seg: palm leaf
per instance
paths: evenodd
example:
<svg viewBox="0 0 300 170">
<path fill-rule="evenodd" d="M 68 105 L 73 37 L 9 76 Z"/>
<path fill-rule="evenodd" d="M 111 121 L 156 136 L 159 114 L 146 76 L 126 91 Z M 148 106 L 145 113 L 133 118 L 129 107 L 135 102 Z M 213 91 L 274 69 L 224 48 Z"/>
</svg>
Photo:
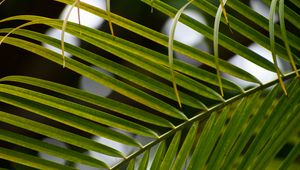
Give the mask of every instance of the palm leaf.
<svg viewBox="0 0 300 170">
<path fill-rule="evenodd" d="M 66 21 L 31 15 L 23 15 L 5 18 L 1 22 L 20 20 L 29 22 L 17 28 L 0 28 L 0 34 L 8 34 L 9 36 L 0 36 L 1 42 L 29 51 L 65 67 L 113 90 L 139 103 L 143 108 L 137 107 L 111 99 L 94 95 L 76 88 L 32 77 L 22 76 L 8 76 L 0 79 L 0 101 L 85 132 L 91 135 L 102 137 L 129 147 L 133 147 L 134 151 L 128 154 L 106 144 L 97 143 L 93 139 L 16 115 L 13 111 L 0 112 L 0 122 L 46 136 L 89 151 L 93 151 L 122 160 L 114 165 L 109 165 L 106 160 L 99 160 L 71 148 L 63 148 L 8 130 L 0 129 L 0 140 L 19 146 L 58 157 L 68 161 L 98 168 L 115 169 L 126 167 L 130 169 L 241 169 L 263 169 L 274 166 L 276 161 L 281 162 L 277 168 L 285 169 L 291 166 L 299 166 L 299 162 L 294 161 L 299 155 L 300 89 L 299 79 L 295 78 L 297 71 L 300 37 L 283 27 L 276 24 L 271 25 L 271 37 L 266 36 L 226 9 L 226 13 L 232 30 L 270 50 L 281 58 L 292 63 L 294 70 L 284 75 L 281 79 L 286 80 L 288 96 L 283 95 L 279 88 L 279 79 L 263 84 L 252 74 L 208 53 L 173 40 L 173 50 L 237 78 L 258 84 L 258 85 L 246 91 L 228 79 L 221 79 L 225 94 L 235 92 L 222 98 L 215 90 L 220 83 L 217 75 L 174 58 L 171 67 L 167 55 L 150 49 L 118 37 L 113 33 L 112 24 L 120 26 L 168 48 L 169 37 L 163 34 L 111 12 L 100 9 L 82 2 L 76 3 L 72 0 L 56 0 L 63 3 L 75 6 L 108 20 L 112 35 L 104 32 Z M 178 20 L 211 40 L 257 65 L 275 73 L 277 69 L 272 63 L 257 53 L 252 51 L 240 42 L 210 26 L 201 23 L 182 13 Z M 71 45 L 37 32 L 24 29 L 22 27 L 37 24 L 43 24 L 69 33 L 134 65 L 139 71 L 106 58 L 82 48 Z M 9 148 L 0 147 L 0 158 L 16 163 L 39 169 L 75 169 L 68 165 L 63 165 Z M 241 2 L 233 0 L 225 4 L 249 20 L 255 22 L 268 32 L 268 21 Z M 175 17 L 181 11 L 162 1 L 140 0 L 155 9 L 170 17 Z M 214 17 L 216 17 L 217 4 L 209 1 L 194 0 L 190 5 Z M 299 30 L 299 14 L 281 2 L 284 7 L 284 17 Z M 183 108 L 176 108 L 177 99 L 172 86 L 172 76 L 169 71 L 170 67 L 174 71 Z M 72 54 L 75 58 L 62 58 L 61 54 L 49 50 L 37 43 L 45 43 Z M 286 144 L 294 146 L 285 158 L 275 157 Z M 104 74 L 90 67 L 94 65 L 122 78 L 124 81 Z M 131 136 L 142 136 L 150 138 L 150 142 L 144 143 Z M 285 44 L 275 41 L 275 37 L 283 40 Z M 220 22 L 227 23 L 226 18 L 221 17 Z M 165 82 L 160 81 L 150 75 L 155 75 Z M 40 89 L 47 90 L 52 93 L 43 93 Z M 210 104 L 211 99 L 216 104 Z M 125 130 L 128 134 L 120 133 Z M 34 40 L 35 44 L 27 39 Z M 297 1 L 291 1 L 294 5 Z"/>
</svg>

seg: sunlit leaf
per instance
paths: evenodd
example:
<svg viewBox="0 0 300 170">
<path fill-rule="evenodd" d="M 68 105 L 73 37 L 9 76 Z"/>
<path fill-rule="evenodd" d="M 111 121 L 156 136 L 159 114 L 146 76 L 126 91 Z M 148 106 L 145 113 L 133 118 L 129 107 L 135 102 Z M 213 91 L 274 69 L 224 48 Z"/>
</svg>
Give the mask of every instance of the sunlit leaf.
<svg viewBox="0 0 300 170">
<path fill-rule="evenodd" d="M 30 167 L 42 169 L 56 170 L 57 169 L 75 170 L 74 168 L 58 164 L 53 162 L 47 161 L 43 159 L 27 154 L 26 154 L 12 150 L 0 147 L 0 158 L 7 160 L 13 161 Z"/>
</svg>

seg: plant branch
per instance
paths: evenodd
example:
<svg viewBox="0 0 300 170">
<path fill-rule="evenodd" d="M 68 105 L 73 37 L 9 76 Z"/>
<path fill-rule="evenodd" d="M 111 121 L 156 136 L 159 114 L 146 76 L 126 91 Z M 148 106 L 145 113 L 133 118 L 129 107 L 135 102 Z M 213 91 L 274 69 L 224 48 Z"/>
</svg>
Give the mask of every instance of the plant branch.
<svg viewBox="0 0 300 170">
<path fill-rule="evenodd" d="M 242 98 L 249 96 L 259 91 L 267 88 L 278 83 L 278 79 L 277 79 L 265 84 L 248 90 L 241 94 L 235 96 L 229 99 L 224 102 L 214 106 L 210 108 L 206 111 L 201 112 L 195 116 L 191 118 L 177 126 L 173 129 L 167 132 L 162 135 L 156 140 L 152 142 L 149 143 L 137 151 L 128 156 L 122 161 L 111 168 L 111 170 L 114 170 L 119 168 L 126 163 L 132 159 L 136 157 L 145 151 L 164 140 L 165 140 L 172 135 L 177 132 L 197 121 L 201 121 L 205 120 L 209 118 L 210 114 L 223 108 L 239 100 Z M 287 80 L 292 78 L 296 76 L 296 71 L 294 71 L 287 74 L 282 77 L 282 80 Z"/>
</svg>

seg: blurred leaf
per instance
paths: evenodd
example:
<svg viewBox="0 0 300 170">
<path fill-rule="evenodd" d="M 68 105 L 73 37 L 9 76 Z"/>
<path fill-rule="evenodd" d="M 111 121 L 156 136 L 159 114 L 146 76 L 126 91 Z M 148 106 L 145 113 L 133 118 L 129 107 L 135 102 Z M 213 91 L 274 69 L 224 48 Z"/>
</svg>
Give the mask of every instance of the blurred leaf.
<svg viewBox="0 0 300 170">
<path fill-rule="evenodd" d="M 146 151 L 145 152 L 141 161 L 138 169 L 141 170 L 146 170 L 147 168 L 148 163 L 149 159 L 149 151 L 148 150 Z"/>
</svg>

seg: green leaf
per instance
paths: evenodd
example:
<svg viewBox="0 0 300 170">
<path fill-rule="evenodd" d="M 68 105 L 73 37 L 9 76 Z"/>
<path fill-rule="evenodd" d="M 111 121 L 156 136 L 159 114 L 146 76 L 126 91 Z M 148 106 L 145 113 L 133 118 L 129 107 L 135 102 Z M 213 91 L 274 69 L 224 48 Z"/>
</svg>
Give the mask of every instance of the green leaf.
<svg viewBox="0 0 300 170">
<path fill-rule="evenodd" d="M 127 170 L 134 170 L 135 164 L 135 159 L 132 159 L 129 163 L 128 167 L 127 165 Z"/>
<path fill-rule="evenodd" d="M 149 157 L 149 150 L 145 151 L 145 152 L 139 166 L 138 170 L 146 170 L 148 165 Z"/>
<path fill-rule="evenodd" d="M 169 143 L 169 148 L 167 150 L 164 158 L 161 164 L 159 169 L 161 170 L 170 169 L 174 160 L 175 157 L 178 149 L 181 137 L 181 133 L 183 132 L 179 131 L 174 135 L 174 136 L 170 144 Z"/>
<path fill-rule="evenodd" d="M 257 159 L 258 159 L 257 164 L 251 165 L 254 167 L 261 168 L 265 168 L 268 164 L 265 162 L 270 162 L 276 155 L 284 145 L 287 141 L 287 137 L 291 135 L 290 133 L 294 130 L 298 128 L 299 130 L 299 127 L 300 115 L 298 111 L 300 107 L 296 107 L 296 109 L 289 111 L 292 112 L 290 118 L 289 116 L 289 121 L 282 121 L 280 127 L 271 138 L 267 145 L 266 146 L 261 152 Z M 294 132 L 295 136 L 296 135 L 298 133 Z"/>
<path fill-rule="evenodd" d="M 180 107 L 182 107 L 181 104 L 179 93 L 177 89 L 176 81 L 175 76 L 174 70 L 173 67 L 174 62 L 173 49 L 174 36 L 175 34 L 176 26 L 180 17 L 180 16 L 183 12 L 193 0 L 189 1 L 182 7 L 181 8 L 176 14 L 173 20 L 172 26 L 170 28 L 169 32 L 170 32 L 168 44 L 168 50 L 169 68 L 171 73 L 173 86 L 175 94 L 176 94 L 177 100 Z M 150 2 L 153 3 L 153 2 L 154 1 Z"/>
<path fill-rule="evenodd" d="M 238 12 L 242 15 L 246 17 L 250 20 L 255 23 L 261 27 L 265 30 L 268 31 L 269 27 L 268 19 L 259 14 L 243 3 L 239 1 L 235 0 L 231 0 L 227 2 L 228 7 L 229 6 Z M 287 32 L 287 34 L 289 41 L 293 47 L 299 50 L 300 50 L 300 46 L 298 45 L 300 42 L 300 37 L 299 37 L 295 35 L 290 32 Z M 280 38 L 282 39 L 282 35 L 280 31 L 280 29 L 278 25 L 275 25 L 275 35 Z M 266 42 L 266 45 L 269 45 L 268 41 L 263 41 Z M 200 3 L 202 3 L 202 1 L 197 1 Z M 259 42 L 261 40 L 254 40 Z M 241 28 L 245 28 L 243 23 L 243 27 Z M 238 23 L 237 26 L 239 25 Z"/>
<path fill-rule="evenodd" d="M 114 90 L 137 101 L 168 115 L 176 118 L 183 119 L 187 119 L 185 115 L 181 112 L 175 108 L 147 94 L 128 85 L 115 79 L 108 76 L 80 63 L 72 59 L 66 58 L 66 67 L 85 76 L 90 79 L 109 87 Z M 25 49 L 42 56 L 54 62 L 60 63 L 60 56 L 56 53 L 38 45 L 31 43 L 29 43 L 23 40 L 8 37 L 4 41 L 4 43 L 12 44 L 13 45 Z"/>
<path fill-rule="evenodd" d="M 217 168 L 217 169 L 221 168 L 221 166 L 229 153 L 234 144 L 236 144 L 235 142 L 238 138 L 241 132 L 241 131 L 247 122 L 252 110 L 256 103 L 257 102 L 249 102 L 252 101 L 257 101 L 257 94 L 256 96 L 252 98 L 248 98 L 247 100 L 241 100 L 241 103 L 238 104 L 232 114 L 228 123 L 227 123 L 225 131 L 220 138 L 212 154 L 209 162 L 207 166 L 208 169 L 213 169 Z M 250 103 L 247 106 L 246 103 Z"/>
<path fill-rule="evenodd" d="M 72 102 L 68 101 L 55 97 L 22 88 L 9 85 L 0 84 L 0 92 L 1 92 L 21 97 L 46 105 L 59 109 L 63 111 L 68 112 L 81 117 L 103 124 L 116 128 L 119 128 L 131 132 L 143 135 L 155 137 L 156 133 L 149 129 L 145 127 L 129 121 L 109 114 L 98 110 L 94 109 Z"/>
<path fill-rule="evenodd" d="M 295 63 L 294 59 L 292 55 L 291 48 L 290 50 L 289 42 L 287 38 L 287 31 L 285 26 L 284 15 L 284 0 L 280 0 L 279 3 L 279 14 L 280 26 L 283 39 L 289 59 L 291 66 L 296 73 L 296 75 L 299 77 L 300 76 L 296 66 Z"/>
<path fill-rule="evenodd" d="M 72 11 L 75 6 L 75 5 L 79 5 L 80 1 L 81 0 L 75 0 L 73 4 L 72 4 L 70 9 L 68 11 L 64 19 L 61 30 L 62 30 L 61 35 L 61 44 L 62 60 L 63 60 L 62 65 L 64 69 L 65 66 L 65 51 L 64 47 L 65 41 L 64 39 L 65 35 L 65 30 L 67 26 L 68 20 Z"/>
<path fill-rule="evenodd" d="M 290 166 L 300 153 L 300 142 L 297 142 L 299 143 L 295 145 L 287 157 L 282 163 L 279 168 L 279 170 L 283 170 L 288 169 L 289 165 Z"/>
<path fill-rule="evenodd" d="M 125 60 L 146 69 L 159 76 L 165 79 L 170 80 L 172 79 L 168 70 L 162 66 L 168 66 L 167 56 L 163 55 L 162 54 L 145 48 L 132 43 L 127 42 L 112 36 L 108 34 L 85 27 L 83 28 L 75 24 L 69 23 L 67 30 L 74 35 L 94 45 L 120 57 Z M 218 85 L 217 77 L 213 74 L 205 70 L 199 69 L 187 64 L 180 61 L 174 60 L 174 68 L 179 71 L 183 73 L 203 81 L 207 82 L 211 84 Z M 177 79 L 179 85 L 206 97 L 211 98 L 215 100 L 222 100 L 222 97 L 215 92 L 209 88 L 181 74 L 176 74 Z M 7 20 L 12 20 L 16 19 L 29 20 L 33 19 L 35 21 L 31 24 L 44 23 L 39 21 L 43 21 L 47 20 L 47 24 L 50 24 L 59 30 L 61 21 L 54 20 L 50 23 L 50 19 L 45 19 L 44 17 L 28 16 L 17 16 L 6 19 Z M 238 90 L 243 91 L 240 87 L 229 81 L 223 78 L 224 86 L 225 88 L 233 90 Z M 122 49 L 116 46 L 117 41 L 121 41 L 124 44 Z M 39 39 L 46 36 L 35 36 L 31 34 L 30 37 L 32 38 Z M 86 31 L 86 35 L 94 34 L 91 36 L 86 36 L 81 33 Z M 237 71 L 242 73 L 246 71 L 239 69 Z M 19 33 L 21 32 L 15 29 L 14 33 Z M 131 51 L 136 51 L 142 48 L 142 50 L 134 53 Z M 132 46 L 130 50 L 128 50 L 128 45 Z M 26 35 L 23 30 L 21 35 Z M 54 46 L 53 42 L 47 42 Z M 52 38 L 42 39 L 45 41 Z M 81 30 L 79 34 L 78 32 L 79 28 Z M 95 37 L 100 37 L 97 39 L 93 38 Z M 193 88 L 193 86 L 197 86 L 197 88 Z M 5 29 L 0 31 L 5 32 Z M 226 67 L 230 67 L 228 64 Z M 190 84 L 193 84 L 192 88 Z M 109 44 L 106 42 L 110 42 Z M 76 54 L 78 55 L 78 51 Z"/>
<path fill-rule="evenodd" d="M 161 77 L 161 73 L 165 68 L 161 66 L 156 65 L 159 64 L 167 66 L 167 61 L 161 59 L 163 58 L 167 59 L 166 56 L 161 54 L 142 47 L 122 40 L 117 38 L 98 31 L 98 32 L 87 27 L 79 29 L 82 29 L 86 31 L 81 31 L 81 34 L 78 34 L 77 29 L 78 31 L 77 25 L 69 24 L 70 33 L 75 35 L 98 47 L 113 53 L 126 60 L 134 64 L 141 63 L 137 66 L 143 67 L 148 64 L 149 66 L 149 60 L 154 62 L 148 70 L 150 70 L 154 67 L 158 67 L 158 72 L 151 72 Z M 96 57 L 95 54 L 73 47 L 74 51 L 71 47 L 70 53 L 97 66 L 103 68 L 103 62 L 109 63 L 110 67 L 110 71 L 114 73 L 130 80 L 140 85 L 172 99 L 176 101 L 176 96 L 171 93 L 171 89 L 163 84 L 153 79 L 150 79 L 139 73 L 128 69 L 126 70 L 120 65 L 114 64 L 110 61 L 106 60 L 99 62 L 95 62 L 95 59 L 99 61 L 99 56 Z M 192 80 L 187 77 L 177 73 L 175 76 L 181 78 L 179 79 L 187 82 L 181 85 L 186 88 L 191 86 L 188 84 L 196 84 L 198 89 L 199 90 L 194 90 L 194 88 L 187 88 L 197 92 L 201 95 L 215 100 L 219 100 L 223 101 L 223 98 L 220 96 L 213 90 L 203 85 Z M 205 108 L 201 102 L 183 93 L 179 93 L 182 96 L 183 102 L 194 107 Z M 216 77 L 208 72 L 204 72 L 199 69 L 196 69 L 186 64 L 176 61 L 175 64 L 178 65 L 186 70 L 192 70 L 186 73 L 194 72 L 194 70 L 198 70 L 196 73 L 207 75 L 207 77 Z M 238 87 L 231 82 L 227 81 L 227 87 L 233 88 L 233 86 Z M 118 44 L 117 40 L 123 45 L 123 49 L 117 46 L 113 47 L 113 45 Z M 38 35 L 34 38 L 40 40 L 43 35 Z M 82 32 L 86 33 L 88 35 L 93 33 L 93 36 L 82 35 Z M 48 38 L 44 38 L 43 42 L 49 43 Z M 171 75 L 162 77 L 171 80 Z M 111 68 L 119 68 L 120 71 L 111 70 Z M 128 49 L 129 44 L 132 46 L 132 49 Z M 208 78 L 201 78 L 200 80 L 207 80 Z M 50 42 L 51 44 L 57 47 L 57 45 Z M 94 60 L 89 59 L 91 56 Z M 122 75 L 126 73 L 127 72 L 126 76 Z M 133 53 L 133 51 L 137 51 L 138 52 Z M 86 54 L 83 57 L 82 54 Z M 32 34 L 30 36 L 32 39 Z M 95 37 L 100 37 L 96 39 Z M 129 55 L 124 55 L 127 53 Z M 155 62 L 157 63 L 155 66 Z M 138 79 L 135 77 L 139 77 Z M 136 50 L 140 49 L 139 51 Z"/>
<path fill-rule="evenodd" d="M 74 170 L 76 169 L 69 167 L 52 162 L 33 156 L 12 150 L 1 147 L 0 148 L 0 158 L 11 161 L 21 164 L 31 167 L 41 169 L 58 170 L 56 169 Z"/>
<path fill-rule="evenodd" d="M 168 37 L 162 34 L 141 25 L 129 20 L 119 16 L 115 14 L 111 14 L 111 18 L 112 22 L 118 25 L 136 33 L 140 35 L 156 42 L 167 47 L 168 43 Z M 214 58 L 210 55 L 201 51 L 178 42 L 174 42 L 174 49 L 185 55 L 195 59 L 201 62 L 210 66 L 215 67 L 214 62 Z M 259 81 L 253 76 L 241 69 L 221 60 L 220 63 L 220 67 L 221 71 L 222 71 L 240 78 L 248 81 L 255 82 L 259 83 Z M 105 11 L 95 7 L 88 5 L 84 3 L 81 3 L 81 8 L 90 12 L 104 19 L 109 19 Z M 67 0 L 55 0 L 57 1 L 69 4 L 73 1 Z M 156 8 L 156 3 L 162 3 L 159 1 L 153 1 L 153 6 Z M 141 0 L 148 4 L 152 2 L 147 0 L 147 1 Z M 174 12 L 173 15 L 174 17 L 176 12 Z"/>
<path fill-rule="evenodd" d="M 290 2 L 291 2 L 296 6 L 299 8 L 300 8 L 300 5 L 297 0 L 290 0 Z"/>
<path fill-rule="evenodd" d="M 90 139 L 85 138 L 81 136 L 77 135 L 46 125 L 27 119 L 7 113 L 0 111 L 0 121 L 3 122 L 31 131 L 37 133 L 56 139 L 85 149 L 91 150 L 105 154 L 116 157 L 124 157 L 124 155 L 120 152 L 114 149 L 102 144 L 96 142 Z"/>
<path fill-rule="evenodd" d="M 112 36 L 114 36 L 114 32 L 112 23 L 111 18 L 110 14 L 111 16 L 110 6 L 110 0 L 106 0 L 106 10 L 108 17 L 110 31 Z"/>
<path fill-rule="evenodd" d="M 214 28 L 213 33 L 213 43 L 214 55 L 216 68 L 219 85 L 220 91 L 222 96 L 224 96 L 223 88 L 220 71 L 219 60 L 219 51 L 218 47 L 219 43 L 219 28 L 222 12 L 223 12 L 225 18 L 228 25 L 229 27 L 229 24 L 227 18 L 227 14 L 225 10 L 225 5 L 227 0 L 221 0 L 221 2 L 215 16 Z"/>
<path fill-rule="evenodd" d="M 252 118 L 251 119 L 247 125 L 247 128 L 243 131 L 241 135 L 238 139 L 236 143 L 233 147 L 230 153 L 224 161 L 224 163 L 222 169 L 227 170 L 228 168 L 228 170 L 232 169 L 233 163 L 234 161 L 238 159 L 239 155 L 242 151 L 248 142 L 254 134 L 256 132 L 252 129 L 257 129 L 255 128 L 261 124 L 259 123 L 263 123 L 262 121 L 268 110 L 272 105 L 274 103 L 274 99 L 276 96 L 278 92 L 278 86 L 276 86 L 266 97 L 264 101 L 261 105 L 257 105 L 253 108 L 259 108 L 255 114 L 253 112 L 254 117 Z M 255 103 L 257 102 L 253 102 L 251 103 Z"/>
<path fill-rule="evenodd" d="M 287 92 L 285 86 L 281 77 L 281 75 L 282 75 L 278 66 L 277 58 L 276 57 L 275 44 L 274 27 L 274 17 L 275 13 L 276 5 L 278 1 L 279 0 L 272 0 L 272 3 L 270 8 L 269 17 L 269 32 L 271 51 L 274 64 L 274 65 L 276 69 L 277 76 L 283 91 L 287 96 Z"/>
<path fill-rule="evenodd" d="M 198 140 L 196 147 L 192 155 L 191 159 L 189 163 L 188 170 L 194 170 L 203 169 L 208 158 L 215 145 L 223 127 L 225 123 L 227 117 L 228 109 L 224 111 L 223 111 L 218 119 L 217 117 L 216 119 L 216 112 L 212 113 L 212 114 L 205 125 L 205 126 L 201 135 Z M 202 159 L 197 159 L 200 158 Z"/>
<path fill-rule="evenodd" d="M 190 169 L 276 169 L 281 165 L 286 169 L 292 162 L 292 168 L 299 166 L 294 160 L 299 154 L 298 144 L 300 97 L 299 80 L 287 81 L 297 76 L 296 65 L 294 71 L 282 76 L 288 87 L 289 96 L 284 96 L 279 92 L 278 79 L 260 86 L 245 91 L 235 84 L 223 78 L 221 83 L 226 90 L 226 101 L 214 90 L 219 85 L 218 77 L 202 68 L 198 68 L 179 60 L 173 59 L 173 68 L 183 105 L 189 107 L 179 110 L 170 105 L 177 100 L 171 85 L 172 77 L 169 71 L 168 56 L 159 51 L 151 50 L 145 47 L 107 33 L 70 22 L 65 22 L 38 16 L 27 15 L 7 18 L 0 22 L 21 20 L 29 22 L 13 29 L 9 28 L 0 29 L 0 33 L 8 33 L 3 42 L 32 52 L 58 64 L 62 64 L 62 56 L 41 46 L 40 43 L 52 45 L 72 54 L 75 58 L 65 58 L 65 63 L 67 68 L 111 89 L 142 104 L 148 111 L 143 110 L 112 100 L 90 94 L 81 90 L 38 79 L 21 76 L 9 76 L 0 80 L 0 102 L 22 109 L 84 131 L 92 135 L 100 136 L 129 145 L 139 147 L 127 156 L 117 150 L 81 136 L 30 120 L 16 116 L 12 113 L 0 112 L 0 122 L 16 128 L 20 128 L 68 143 L 87 150 L 123 158 L 121 161 L 110 167 L 104 164 L 105 160 L 97 161 L 87 155 L 48 144 L 44 145 L 44 142 L 6 130 L 0 130 L 0 139 L 26 148 L 56 156 L 75 163 L 80 162 L 92 166 L 110 169 L 137 169 L 139 159 L 144 153 L 140 169 L 146 169 L 149 159 L 149 155 L 155 146 L 159 145 L 150 169 L 181 169 L 186 166 Z M 286 60 L 294 57 L 295 65 L 300 63 L 298 56 L 300 39 L 295 30 L 299 27 L 299 16 L 295 0 L 288 4 L 281 3 L 280 11 L 281 27 L 285 27 L 282 20 L 286 19 L 291 27 L 281 30 L 278 24 L 271 24 L 271 38 L 267 38 L 269 21 L 256 13 L 243 2 L 232 0 L 226 3 L 232 9 L 220 20 L 229 26 L 228 19 L 233 30 L 243 37 L 269 49 L 273 48 L 273 53 Z M 109 8 L 104 10 L 82 2 L 74 4 L 75 0 L 56 0 L 95 14 L 107 20 L 112 32 L 112 24 L 126 29 L 137 35 L 151 40 L 158 45 L 168 46 L 168 37 L 147 27 L 112 13 Z M 68 44 L 36 32 L 20 29 L 34 24 L 41 24 L 67 32 L 93 46 L 116 56 L 126 63 L 122 65 L 79 47 Z M 247 48 L 242 41 L 235 41 L 236 34 L 220 34 L 217 40 L 221 45 L 236 55 L 240 55 L 256 65 L 275 72 L 276 69 L 272 63 L 262 57 L 260 53 L 256 53 Z M 49 168 L 45 166 L 49 162 L 36 157 L 23 155 L 11 150 L 6 151 L 0 149 L 0 157 L 17 164 L 24 164 L 38 169 L 65 169 L 69 167 L 50 162 Z M 217 68 L 214 56 L 193 47 L 174 41 L 174 50 L 209 67 Z M 256 77 L 222 59 L 218 59 L 220 73 L 224 72 L 247 81 L 260 83 Z M 179 7 L 187 3 L 183 1 L 166 1 L 140 0 L 170 17 L 174 17 L 179 10 L 167 4 Z M 202 34 L 209 40 L 213 40 L 213 29 L 211 24 L 205 25 L 183 14 L 179 21 Z M 209 22 L 215 18 L 219 1 L 194 1 L 192 7 L 203 14 Z M 109 128 L 113 127 L 139 135 L 152 137 L 151 142 L 141 144 L 137 139 L 114 131 Z M 293 147 L 286 157 L 276 157 L 285 144 Z M 31 90 L 32 86 L 52 92 L 62 98 L 54 97 Z M 93 69 L 89 65 L 94 65 L 115 75 L 119 78 L 112 78 Z M 113 1 L 112 5 L 123 7 L 129 3 Z M 113 115 L 95 109 L 99 108 L 117 113 Z M 209 99 L 222 102 L 214 106 Z M 6 37 L 11 34 L 15 34 L 17 38 Z M 144 12 L 144 7 L 134 11 Z M 180 135 L 185 130 L 190 131 L 185 135 Z M 220 5 L 225 13 L 223 0 Z M 270 93 L 269 87 L 276 86 Z M 276 9 L 274 4 L 271 11 Z M 267 4 L 271 0 L 264 0 Z M 201 104 L 204 100 L 207 105 Z"/>
<path fill-rule="evenodd" d="M 63 85 L 48 81 L 35 78 L 28 77 L 22 76 L 11 76 L 0 79 L 0 81 L 10 81 L 28 84 L 31 85 L 43 88 L 63 94 L 83 101 L 88 102 L 95 105 L 100 106 L 105 108 L 136 119 L 152 124 L 165 127 L 174 127 L 174 125 L 165 119 L 145 111 L 125 104 L 106 98 L 99 96 L 74 88 Z"/>
<path fill-rule="evenodd" d="M 124 78 L 141 86 L 146 88 L 159 94 L 167 97 L 176 101 L 176 96 L 172 93 L 172 88 L 146 75 L 134 70 L 104 58 L 96 54 L 80 48 L 71 45 L 67 43 L 64 43 L 64 50 L 69 53 L 100 68 L 104 69 L 114 74 Z M 17 30 L 12 33 L 31 38 L 53 46 L 59 48 L 61 43 L 55 39 L 42 34 L 31 31 L 25 30 Z M 193 107 L 202 109 L 206 106 L 200 101 L 184 93 L 181 93 L 182 98 L 184 103 Z M 207 87 L 202 85 L 200 88 L 201 94 L 210 98 L 223 101 L 222 97 L 218 96 L 214 91 Z M 0 32 L 7 32 L 3 28 Z M 92 37 L 92 40 L 88 42 L 96 41 Z M 83 30 L 78 36 L 82 35 Z M 122 51 L 116 50 L 120 53 Z"/>
<path fill-rule="evenodd" d="M 250 61 L 252 61 L 258 65 L 271 71 L 274 71 L 274 68 L 270 62 L 259 55 L 250 50 L 246 47 L 235 41 L 225 35 L 220 33 L 219 36 L 219 41 L 220 45 L 224 46 L 224 47 L 238 55 L 242 56 Z M 186 15 L 183 15 L 180 19 L 180 21 L 196 31 L 202 34 L 206 37 L 212 40 L 213 40 L 213 29 L 191 18 Z M 172 16 L 173 16 L 176 10 L 170 6 L 166 4 L 161 1 L 155 1 L 154 7 L 156 8 L 167 15 Z M 224 72 L 226 72 L 226 71 L 222 69 L 222 64 L 220 61 L 220 70 Z M 148 0 L 142 0 L 142 1 L 147 3 L 150 1 Z M 235 76 L 237 76 L 232 74 L 227 72 L 229 74 Z M 214 69 L 215 68 L 215 64 L 213 64 Z M 177 51 L 180 52 L 182 51 Z M 252 80 L 247 80 L 250 81 Z"/>
<path fill-rule="evenodd" d="M 91 134 L 103 137 L 128 145 L 139 147 L 141 147 L 141 144 L 137 141 L 123 134 L 116 131 L 112 130 L 107 127 L 104 127 L 98 124 L 92 122 L 85 119 L 80 118 L 71 114 L 66 114 L 66 113 L 54 108 L 34 102 L 31 101 L 23 98 L 17 97 L 13 95 L 9 95 L 4 93 L 0 93 L 0 101 L 32 112 L 39 115 L 49 118 L 62 123 L 73 127 L 82 130 Z"/>
<path fill-rule="evenodd" d="M 152 164 L 150 170 L 157 170 L 159 167 L 164 157 L 166 148 L 166 142 L 164 141 L 162 141 L 159 145 L 156 151 Z"/>
<path fill-rule="evenodd" d="M 6 130 L 0 129 L 0 138 L 1 140 L 16 144 L 37 151 L 45 153 L 52 155 L 71 161 L 84 164 L 91 166 L 96 167 L 108 168 L 108 165 L 107 165 L 101 161 L 94 158 L 81 153 L 80 153 L 67 149 L 46 143 L 26 136 L 11 132 Z"/>
<path fill-rule="evenodd" d="M 252 163 L 251 167 L 255 167 L 264 169 L 268 164 L 263 162 L 269 162 L 273 159 L 283 146 L 285 144 L 288 142 L 288 136 L 295 134 L 296 136 L 299 130 L 299 123 L 300 119 L 299 112 L 300 107 L 299 102 L 300 104 L 299 96 L 300 92 L 299 88 L 296 88 L 300 85 L 298 80 L 296 80 L 295 85 L 296 89 L 292 91 L 295 93 L 290 98 L 285 100 L 290 100 L 290 102 L 287 107 L 282 113 L 286 113 L 285 116 L 280 118 L 280 120 L 276 125 L 276 129 L 273 134 L 272 134 L 264 147 L 256 158 L 256 162 Z M 276 113 L 275 109 L 272 114 Z"/>
<path fill-rule="evenodd" d="M 290 7 L 285 6 L 284 9 L 286 15 L 285 16 L 286 19 L 298 29 L 300 29 L 299 18 L 300 20 L 300 15 L 296 12 L 289 8 Z M 266 2 L 269 6 L 271 3 L 271 1 L 269 0 L 263 0 L 263 2 Z"/>
<path fill-rule="evenodd" d="M 298 80 L 296 80 L 289 86 L 288 91 L 289 91 L 293 92 L 288 98 L 285 96 L 281 96 L 281 97 L 278 103 L 267 120 L 265 121 L 264 125 L 260 130 L 251 144 L 247 150 L 242 161 L 239 166 L 238 169 L 244 169 L 245 167 L 249 167 L 250 164 L 254 162 L 255 159 L 261 150 L 269 140 L 273 133 L 272 132 L 274 128 L 275 130 L 280 121 L 285 115 L 281 113 L 285 113 L 289 108 L 292 108 L 293 102 L 290 102 L 298 98 L 297 94 L 293 91 L 297 88 L 297 83 L 294 83 Z"/>
<path fill-rule="evenodd" d="M 262 46 L 267 49 L 271 49 L 268 37 L 267 37 L 260 32 L 254 28 L 249 26 L 244 20 L 239 19 L 232 15 L 228 14 L 228 18 L 230 21 L 230 25 L 233 29 L 254 42 L 261 45 Z M 234 2 L 229 1 L 225 4 L 235 9 L 239 9 L 238 12 L 239 12 L 246 16 L 254 22 L 261 26 L 267 31 L 268 31 L 268 22 L 265 18 L 258 14 L 250 8 L 242 3 L 235 0 L 233 0 Z M 198 8 L 202 9 L 210 15 L 213 16 L 215 15 L 217 9 L 211 2 L 205 1 L 199 1 L 199 0 L 192 3 Z M 265 64 L 265 66 L 260 66 L 266 69 L 274 72 L 275 71 L 274 66 L 272 69 L 271 63 L 267 60 L 263 58 L 254 58 L 258 61 Z M 286 53 L 287 55 L 285 48 L 276 42 L 276 51 L 280 56 L 281 57 L 287 60 Z M 298 43 L 300 43 L 300 39 L 294 35 L 293 34 L 289 34 L 291 38 L 291 42 L 295 48 L 299 48 Z M 282 37 L 278 25 L 276 25 L 277 31 L 275 31 L 276 36 L 278 37 Z M 244 57 L 253 63 L 258 63 L 253 60 L 254 59 L 248 58 Z M 221 21 L 225 23 L 226 23 L 226 20 L 222 18 Z M 244 55 L 240 55 L 243 57 L 245 56 Z M 264 61 L 259 61 L 261 60 L 266 60 Z"/>
<path fill-rule="evenodd" d="M 195 138 L 196 138 L 196 134 L 198 129 L 198 126 L 199 122 L 195 122 L 190 129 L 182 145 L 174 163 L 172 167 L 173 170 L 182 169 L 185 164 L 186 161 L 193 146 Z"/>
</svg>

